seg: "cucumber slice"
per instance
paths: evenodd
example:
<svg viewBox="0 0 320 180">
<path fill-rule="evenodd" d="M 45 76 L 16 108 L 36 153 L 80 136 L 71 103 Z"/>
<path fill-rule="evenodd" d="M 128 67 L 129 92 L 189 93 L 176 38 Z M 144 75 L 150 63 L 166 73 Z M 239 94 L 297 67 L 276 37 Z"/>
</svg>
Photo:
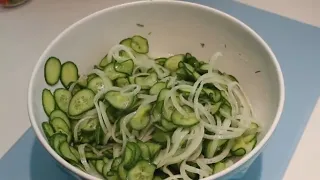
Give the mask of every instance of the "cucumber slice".
<svg viewBox="0 0 320 180">
<path fill-rule="evenodd" d="M 149 91 L 150 96 L 151 95 L 155 95 L 159 94 L 162 89 L 166 88 L 166 83 L 164 82 L 159 82 L 155 84 L 154 84 Z"/>
<path fill-rule="evenodd" d="M 140 141 L 137 143 L 139 147 L 141 150 L 141 154 L 142 158 L 146 160 L 150 160 L 150 154 L 148 146 L 144 143 Z"/>
<path fill-rule="evenodd" d="M 153 118 L 155 118 L 156 121 L 160 120 L 162 116 L 162 111 L 163 103 L 165 102 L 161 101 L 157 101 L 155 106 L 154 107 L 152 112 Z"/>
<path fill-rule="evenodd" d="M 120 157 L 116 157 L 118 158 L 115 158 L 111 166 L 111 170 L 116 171 L 118 171 L 118 168 L 122 161 L 122 158 Z"/>
<path fill-rule="evenodd" d="M 247 144 L 246 149 L 247 153 L 248 153 L 253 150 L 257 143 L 257 138 L 256 137 L 253 139 L 248 143 Z"/>
<path fill-rule="evenodd" d="M 168 58 L 164 65 L 164 67 L 171 71 L 171 72 L 175 72 L 179 67 L 179 63 L 183 61 L 184 57 L 184 55 L 180 54 L 179 55 L 175 55 Z"/>
<path fill-rule="evenodd" d="M 136 52 L 141 54 L 145 54 L 149 52 L 149 47 L 148 40 L 141 36 L 136 35 L 131 38 L 132 39 L 131 44 L 131 48 Z"/>
<path fill-rule="evenodd" d="M 93 69 L 103 70 L 104 69 L 96 65 L 94 65 Z"/>
<path fill-rule="evenodd" d="M 72 62 L 70 61 L 68 61 L 63 64 L 62 65 L 61 70 L 61 74 L 60 79 L 64 87 L 68 88 L 68 87 L 72 81 L 73 82 L 77 81 L 79 76 L 78 73 L 78 69 L 76 65 Z"/>
<path fill-rule="evenodd" d="M 122 42 L 121 40 L 119 44 L 123 45 L 127 47 L 131 48 L 131 44 L 132 40 L 131 38 L 125 38 L 127 39 L 123 39 Z"/>
<path fill-rule="evenodd" d="M 80 155 L 78 151 L 79 150 L 77 150 L 73 147 L 71 146 L 69 147 L 72 153 L 77 159 L 79 162 L 80 160 Z"/>
<path fill-rule="evenodd" d="M 148 94 L 149 92 L 149 90 L 147 89 L 141 89 L 139 92 L 139 94 Z"/>
<path fill-rule="evenodd" d="M 93 100 L 95 95 L 93 91 L 89 89 L 82 89 L 73 96 L 70 102 L 68 110 L 68 114 L 71 116 L 76 116 L 80 115 L 85 112 L 93 108 L 94 107 L 94 103 Z"/>
<path fill-rule="evenodd" d="M 212 158 L 216 152 L 218 145 L 218 141 L 216 140 L 205 140 L 203 144 L 203 147 L 202 152 L 206 158 Z"/>
<path fill-rule="evenodd" d="M 130 123 L 131 127 L 136 130 L 141 130 L 143 129 L 149 124 L 150 120 L 148 116 L 145 116 L 141 117 L 141 119 L 137 119 L 137 118 L 131 120 Z"/>
<path fill-rule="evenodd" d="M 129 169 L 133 167 L 140 158 L 141 154 L 141 150 L 139 146 L 135 143 L 131 142 L 128 142 L 126 146 L 124 158 L 122 162 L 122 165 L 123 163 L 125 169 Z"/>
<path fill-rule="evenodd" d="M 96 93 L 102 89 L 104 88 L 104 84 L 102 79 L 99 77 L 95 77 L 91 79 L 88 83 L 88 89 L 90 89 L 95 93 Z"/>
<path fill-rule="evenodd" d="M 215 163 L 213 166 L 213 173 L 215 174 L 225 169 L 226 167 L 225 163 L 221 162 L 217 162 L 219 163 Z"/>
<path fill-rule="evenodd" d="M 106 113 L 109 119 L 112 123 L 115 123 L 118 117 L 117 113 L 119 113 L 119 111 L 117 109 L 110 105 L 106 110 Z"/>
<path fill-rule="evenodd" d="M 100 67 L 103 68 L 106 66 L 108 66 L 106 65 L 110 62 L 108 62 L 107 55 L 105 55 L 101 60 L 99 64 Z"/>
<path fill-rule="evenodd" d="M 191 73 L 190 76 L 191 75 L 192 77 L 193 73 L 192 75 L 193 71 L 194 73 L 195 71 L 194 67 L 189 64 L 185 63 L 183 63 L 184 67 L 183 65 L 184 69 L 188 72 L 186 73 Z"/>
<path fill-rule="evenodd" d="M 60 118 L 55 118 L 51 120 L 50 119 L 50 124 L 51 124 L 55 132 L 59 132 L 64 133 L 67 135 L 67 139 L 69 143 L 70 142 L 72 137 L 70 128 L 64 120 Z"/>
<path fill-rule="evenodd" d="M 103 172 L 103 168 L 105 164 L 106 163 L 102 160 L 97 160 L 95 164 L 95 168 L 101 175 Z"/>
<path fill-rule="evenodd" d="M 226 93 L 227 92 L 221 91 L 220 92 L 220 93 L 223 99 L 227 101 L 228 97 Z"/>
<path fill-rule="evenodd" d="M 165 129 L 167 131 L 172 131 L 177 128 L 177 126 L 171 122 L 167 120 L 164 118 L 161 119 L 161 124 Z"/>
<path fill-rule="evenodd" d="M 178 78 L 178 79 L 183 80 L 184 80 L 188 81 L 189 79 L 188 75 L 184 68 L 181 68 L 181 67 L 177 69 L 176 72 L 175 72 Z"/>
<path fill-rule="evenodd" d="M 162 89 L 159 94 L 157 98 L 158 103 L 160 101 L 164 101 L 167 95 L 169 94 L 170 90 L 171 89 L 169 89 L 165 88 L 167 89 Z"/>
<path fill-rule="evenodd" d="M 60 145 L 62 142 L 66 142 L 67 140 L 67 135 L 63 133 L 56 133 L 52 135 L 50 139 L 50 142 L 52 143 L 50 143 L 53 148 L 57 153 L 58 154 L 61 156 L 62 155 L 60 151 Z"/>
<path fill-rule="evenodd" d="M 86 171 L 82 164 L 80 163 L 71 162 L 69 163 L 82 171 L 86 172 L 84 171 Z"/>
<path fill-rule="evenodd" d="M 163 104 L 162 113 L 162 114 L 165 119 L 169 121 L 172 121 L 172 117 L 171 119 L 172 114 L 175 110 L 174 105 L 173 107 L 172 101 L 168 101 L 167 105 L 166 103 L 167 108 L 166 109 Z"/>
<path fill-rule="evenodd" d="M 119 109 L 123 110 L 126 109 L 132 105 L 134 98 L 133 96 L 121 95 L 121 93 L 117 91 L 110 91 L 106 93 L 105 98 L 113 107 Z"/>
<path fill-rule="evenodd" d="M 195 81 L 198 80 L 198 77 L 199 79 L 201 75 L 195 71 L 192 73 L 193 77 L 193 78 Z"/>
<path fill-rule="evenodd" d="M 188 80 L 192 81 L 196 81 L 200 76 L 200 74 L 199 74 L 195 71 L 194 67 L 193 67 L 189 64 L 185 63 L 181 63 L 183 64 L 183 67 L 188 77 Z"/>
<path fill-rule="evenodd" d="M 227 139 L 222 139 L 218 140 L 218 149 L 221 149 L 221 147 L 225 146 L 228 141 Z"/>
<path fill-rule="evenodd" d="M 156 143 L 148 142 L 144 143 L 146 144 L 149 150 L 150 156 L 150 160 L 152 160 L 157 156 L 161 149 L 161 145 Z"/>
<path fill-rule="evenodd" d="M 242 148 L 239 148 L 239 149 L 232 151 L 232 155 L 237 156 L 244 156 L 246 154 L 246 150 Z"/>
<path fill-rule="evenodd" d="M 118 169 L 118 173 L 121 180 L 127 180 L 127 175 L 128 173 L 126 169 L 125 169 L 123 164 L 120 164 Z"/>
<path fill-rule="evenodd" d="M 213 101 L 215 102 L 219 102 L 221 99 L 221 92 L 220 91 L 216 89 L 215 91 L 214 89 L 214 94 L 212 96 Z"/>
<path fill-rule="evenodd" d="M 46 61 L 44 71 L 45 76 L 45 80 L 48 85 L 52 86 L 58 83 L 59 79 L 60 79 L 61 67 L 61 63 L 59 59 L 55 57 L 51 57 Z"/>
<path fill-rule="evenodd" d="M 57 110 L 52 111 L 52 113 L 50 115 L 50 120 L 54 119 L 54 118 L 58 117 L 62 119 L 66 122 L 69 127 L 71 127 L 69 118 L 67 116 L 63 111 L 57 109 Z"/>
<path fill-rule="evenodd" d="M 94 142 L 95 138 L 95 136 L 91 133 L 86 133 L 88 134 L 82 133 L 84 134 L 81 134 L 80 138 L 79 136 L 80 141 L 78 142 L 83 143 L 90 143 Z"/>
<path fill-rule="evenodd" d="M 124 154 L 123 161 L 122 160 L 123 166 L 127 169 L 129 169 L 134 165 L 135 157 L 136 150 L 134 145 L 130 142 L 128 143 L 127 143 Z"/>
<path fill-rule="evenodd" d="M 164 65 L 167 60 L 167 58 L 162 58 L 164 57 L 155 59 L 156 63 L 162 66 L 164 66 Z"/>
<path fill-rule="evenodd" d="M 149 161 L 141 160 L 128 172 L 128 180 L 153 180 L 153 178 L 156 167 L 148 162 Z"/>
<path fill-rule="evenodd" d="M 135 84 L 135 77 L 131 76 L 129 77 L 128 78 L 130 84 Z"/>
<path fill-rule="evenodd" d="M 113 81 L 114 80 L 121 77 L 125 77 L 128 76 L 124 73 L 117 72 L 115 69 L 115 65 L 114 64 L 116 63 L 112 62 L 110 63 L 105 67 L 103 71 L 104 71 L 108 78 Z"/>
<path fill-rule="evenodd" d="M 224 73 L 222 74 L 230 80 L 233 81 L 240 83 L 239 82 L 234 76 L 229 74 Z"/>
<path fill-rule="evenodd" d="M 99 150 L 103 152 L 102 153 L 105 157 L 106 158 L 112 159 L 113 157 L 113 150 L 107 147 L 109 149 L 105 150 L 103 149 Z M 98 129 L 101 129 L 100 125 Z M 101 132 L 102 133 L 103 133 L 102 129 Z M 103 136 L 105 135 L 103 134 L 102 134 Z M 103 139 L 103 137 L 100 138 Z"/>
<path fill-rule="evenodd" d="M 229 107 L 231 111 L 231 109 L 232 107 L 230 103 L 227 99 L 223 99 L 223 103 Z"/>
<path fill-rule="evenodd" d="M 125 38 L 127 39 L 123 39 L 120 43 L 120 44 L 125 46 L 131 49 L 131 45 L 132 39 L 130 38 Z M 120 56 L 125 57 L 129 57 L 129 55 L 124 51 L 120 51 Z"/>
<path fill-rule="evenodd" d="M 210 68 L 210 64 L 206 63 L 204 64 L 203 64 L 199 67 L 198 72 L 202 74 L 203 74 L 207 73 Z"/>
<path fill-rule="evenodd" d="M 232 155 L 237 156 L 243 156 L 251 151 L 255 146 L 257 142 L 257 139 L 255 138 L 251 141 L 249 143 L 245 143 L 244 139 L 241 137 L 237 139 L 236 142 L 231 149 L 231 151 Z"/>
<path fill-rule="evenodd" d="M 206 158 L 210 158 L 214 157 L 214 155 L 218 154 L 222 151 L 226 144 L 228 140 L 222 139 L 218 140 L 205 140 L 203 144 L 203 154 L 204 154 Z"/>
<path fill-rule="evenodd" d="M 130 75 L 132 74 L 134 66 L 134 62 L 130 59 L 120 63 L 114 63 L 114 68 L 117 72 L 122 73 L 124 73 Z"/>
<path fill-rule="evenodd" d="M 108 158 L 104 157 L 103 160 L 105 164 L 108 164 L 110 161 Z"/>
<path fill-rule="evenodd" d="M 135 83 L 141 86 L 142 89 L 150 89 L 153 85 L 157 83 L 157 74 L 155 73 L 151 73 L 150 75 L 145 77 L 141 76 L 135 78 Z"/>
<path fill-rule="evenodd" d="M 214 114 L 218 112 L 222 103 L 223 102 L 217 102 L 219 103 L 214 103 L 216 104 L 212 105 L 210 110 L 211 114 Z"/>
<path fill-rule="evenodd" d="M 214 89 L 208 88 L 203 88 L 201 93 L 203 94 L 204 93 L 208 96 L 210 97 L 214 95 L 212 94 L 216 94 L 215 93 Z"/>
<path fill-rule="evenodd" d="M 110 172 L 107 172 L 106 176 L 104 173 L 104 177 L 108 180 L 120 180 L 120 177 L 119 177 L 117 172 L 112 171 L 108 171 Z"/>
<path fill-rule="evenodd" d="M 138 161 L 141 157 L 141 152 L 142 154 L 140 147 L 137 143 L 133 143 L 133 144 L 135 148 L 135 156 L 134 163 L 135 165 L 137 161 L 138 163 Z"/>
<path fill-rule="evenodd" d="M 189 53 L 186 53 L 185 57 L 184 55 L 184 60 L 182 60 L 186 63 L 187 63 L 196 69 L 200 67 L 200 62 L 193 56 Z"/>
<path fill-rule="evenodd" d="M 69 104 L 72 97 L 72 96 L 71 92 L 67 90 L 62 88 L 59 88 L 54 91 L 54 95 L 55 101 L 59 109 L 60 109 L 64 112 L 67 113 L 68 111 Z"/>
<path fill-rule="evenodd" d="M 98 155 L 91 151 L 87 151 L 86 153 L 85 151 L 85 157 L 90 160 L 99 160 L 103 159 L 103 155 Z"/>
<path fill-rule="evenodd" d="M 256 136 L 256 133 L 254 134 L 247 135 L 243 137 L 244 142 L 247 143 L 251 142 Z"/>
<path fill-rule="evenodd" d="M 127 110 L 127 112 L 131 112 L 135 111 L 139 108 L 143 101 L 144 100 L 139 99 L 136 97 L 134 97 L 133 103 L 131 105 Z"/>
<path fill-rule="evenodd" d="M 103 177 L 107 179 L 108 180 L 108 176 L 107 176 L 109 171 L 108 162 L 110 161 L 106 162 L 105 161 L 103 168 L 102 169 L 102 173 Z"/>
<path fill-rule="evenodd" d="M 198 120 L 193 112 L 187 112 L 187 114 L 185 115 L 181 114 L 178 110 L 175 110 L 172 114 L 172 121 L 175 125 L 185 127 L 190 127 L 195 125 L 199 123 L 199 120 Z M 185 106 L 182 108 L 185 109 L 189 107 Z"/>
<path fill-rule="evenodd" d="M 61 143 L 59 148 L 61 153 L 62 157 L 68 161 L 71 161 L 78 162 L 78 160 L 71 151 L 68 142 L 65 141 Z"/>
<path fill-rule="evenodd" d="M 81 90 L 81 86 L 78 84 L 76 84 L 72 90 L 71 93 L 73 95 L 77 93 L 77 92 Z"/>
<path fill-rule="evenodd" d="M 52 126 L 47 122 L 43 122 L 42 124 L 42 128 L 48 140 L 54 133 L 54 130 Z"/>
<path fill-rule="evenodd" d="M 126 78 L 119 78 L 117 79 L 116 80 L 116 86 L 121 87 L 122 87 L 126 86 L 130 84 L 129 80 Z"/>
<path fill-rule="evenodd" d="M 222 116 L 226 118 L 231 117 L 231 107 L 225 104 L 222 104 L 219 110 L 219 112 Z"/>
<path fill-rule="evenodd" d="M 95 140 L 96 144 L 103 144 L 104 137 L 106 137 L 103 132 L 98 120 L 97 118 L 98 123 L 95 130 Z M 108 155 L 108 151 L 104 151 L 104 153 L 107 153 L 106 156 Z"/>
<path fill-rule="evenodd" d="M 42 94 L 42 102 L 44 110 L 48 117 L 51 113 L 51 112 L 55 110 L 56 104 L 53 96 L 49 89 L 43 89 Z"/>
<path fill-rule="evenodd" d="M 91 168 L 95 168 L 96 160 L 89 160 L 88 163 L 90 167 Z"/>
<path fill-rule="evenodd" d="M 161 124 L 157 123 L 155 123 L 154 126 L 159 130 L 160 130 L 164 132 L 168 132 L 168 130 L 164 128 Z M 173 125 L 176 127 L 174 124 Z"/>
<path fill-rule="evenodd" d="M 91 74 L 89 74 L 87 78 L 87 82 L 88 82 L 94 78 L 99 76 L 94 73 Z M 87 86 L 86 84 L 85 88 Z"/>
<path fill-rule="evenodd" d="M 260 126 L 256 123 L 252 122 L 250 125 L 250 129 L 258 129 L 259 127 Z"/>
<path fill-rule="evenodd" d="M 136 113 L 130 121 L 130 124 L 132 128 L 139 131 L 146 127 L 149 123 L 149 118 L 148 114 L 149 112 L 152 108 L 153 107 L 149 104 L 150 105 L 140 106 L 136 112 Z"/>
<path fill-rule="evenodd" d="M 185 95 L 189 96 L 191 89 L 189 88 L 180 88 L 179 91 L 184 95 Z M 201 90 L 200 95 L 203 95 L 202 91 Z"/>
<path fill-rule="evenodd" d="M 161 130 L 159 130 L 157 129 L 152 135 L 152 139 L 153 141 L 158 143 L 162 145 L 166 145 L 167 140 L 166 137 L 167 133 L 166 133 Z"/>
<path fill-rule="evenodd" d="M 258 128 L 259 128 L 258 124 L 257 124 L 253 122 L 250 125 L 249 129 L 242 135 L 245 142 L 245 143 L 249 143 L 250 142 L 257 136 L 258 132 Z"/>
<path fill-rule="evenodd" d="M 55 118 L 51 120 L 50 119 L 50 124 L 51 124 L 55 132 L 57 132 L 70 133 L 70 129 L 66 122 L 62 119 L 57 117 Z"/>
<path fill-rule="evenodd" d="M 199 178 L 198 174 L 190 172 L 187 172 L 187 174 L 192 180 L 195 179 L 199 179 Z M 200 167 L 196 164 L 198 163 L 192 162 L 187 162 L 187 164 L 193 167 L 198 168 Z M 180 169 L 179 166 L 176 168 Z"/>
<path fill-rule="evenodd" d="M 92 132 L 96 130 L 99 125 L 99 120 L 96 118 L 91 118 L 93 119 L 89 119 L 84 122 L 83 122 L 79 125 L 79 129 L 85 132 Z"/>
</svg>

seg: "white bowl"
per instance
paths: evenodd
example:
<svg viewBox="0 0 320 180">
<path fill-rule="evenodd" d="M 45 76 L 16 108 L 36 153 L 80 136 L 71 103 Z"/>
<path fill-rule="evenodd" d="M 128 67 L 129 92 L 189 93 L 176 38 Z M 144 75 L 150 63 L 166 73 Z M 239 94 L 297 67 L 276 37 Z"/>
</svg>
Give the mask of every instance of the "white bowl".
<svg viewBox="0 0 320 180">
<path fill-rule="evenodd" d="M 70 60 L 77 64 L 81 73 L 86 73 L 105 55 L 110 48 L 124 38 L 137 34 L 148 37 L 151 53 L 155 55 L 164 55 L 189 52 L 201 59 L 208 59 L 213 53 L 220 51 L 224 55 L 217 63 L 218 68 L 237 77 L 250 99 L 258 120 L 263 123 L 263 130 L 259 138 L 259 142 L 253 151 L 232 166 L 205 179 L 212 179 L 223 178 L 245 170 L 258 155 L 266 144 L 278 124 L 284 102 L 284 86 L 282 72 L 274 54 L 262 38 L 242 22 L 227 14 L 208 7 L 196 4 L 177 1 L 161 1 L 153 2 L 142 1 L 120 5 L 105 9 L 95 13 L 75 23 L 60 34 L 46 49 L 35 66 L 30 82 L 28 92 L 28 110 L 32 126 L 38 138 L 46 149 L 58 162 L 78 176 L 87 179 L 96 179 L 96 178 L 79 170 L 68 163 L 63 159 L 49 146 L 40 124 L 48 119 L 42 108 L 41 96 L 43 88 L 49 88 L 44 79 L 44 64 L 48 57 L 57 56 L 62 62 Z M 140 28 L 137 23 L 145 25 Z M 204 48 L 199 44 L 205 43 Z"/>
</svg>

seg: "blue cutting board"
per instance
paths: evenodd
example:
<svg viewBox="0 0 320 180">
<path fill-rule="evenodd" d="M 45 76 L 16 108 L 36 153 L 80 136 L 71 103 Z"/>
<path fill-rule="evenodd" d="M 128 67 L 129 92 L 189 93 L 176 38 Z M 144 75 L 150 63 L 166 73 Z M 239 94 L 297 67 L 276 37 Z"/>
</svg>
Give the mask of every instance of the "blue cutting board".
<svg viewBox="0 0 320 180">
<path fill-rule="evenodd" d="M 286 90 L 286 100 L 283 114 L 279 125 L 268 145 L 241 180 L 281 180 L 285 172 L 289 162 L 294 152 L 315 105 L 316 101 L 320 94 L 320 70 L 320 58 L 319 54 L 320 46 L 320 29 L 316 27 L 311 26 L 251 7 L 233 1 L 223 0 L 189 0 L 189 1 L 213 7 L 230 14 L 241 20 L 257 32 L 271 46 L 279 61 L 284 75 Z M 33 133 L 32 129 L 28 129 L 15 145 L 4 155 L 0 161 L 0 172 L 1 180 L 71 180 L 75 178 L 61 170 L 53 158 L 49 155 L 38 141 Z"/>
</svg>

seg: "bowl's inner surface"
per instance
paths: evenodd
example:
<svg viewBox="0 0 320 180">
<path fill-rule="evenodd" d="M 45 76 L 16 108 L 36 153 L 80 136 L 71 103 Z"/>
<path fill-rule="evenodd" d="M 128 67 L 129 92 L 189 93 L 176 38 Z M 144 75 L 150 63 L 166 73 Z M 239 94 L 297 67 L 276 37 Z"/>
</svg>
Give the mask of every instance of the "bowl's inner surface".
<svg viewBox="0 0 320 180">
<path fill-rule="evenodd" d="M 59 58 L 62 62 L 67 61 L 73 61 L 78 65 L 80 74 L 85 74 L 106 55 L 109 49 L 123 39 L 138 34 L 144 36 L 149 40 L 150 54 L 155 56 L 189 52 L 198 58 L 203 60 L 207 60 L 216 52 L 220 51 L 223 55 L 216 63 L 216 67 L 233 75 L 237 78 L 244 89 L 245 93 L 249 96 L 258 121 L 263 123 L 264 135 L 271 125 L 277 112 L 279 98 L 280 94 L 279 89 L 278 73 L 270 56 L 261 44 L 245 29 L 219 13 L 214 13 L 210 10 L 188 5 L 160 3 L 144 3 L 146 4 L 132 5 L 115 8 L 111 10 L 97 13 L 89 19 L 82 21 L 62 35 L 45 53 L 41 61 L 32 89 L 33 103 L 33 112 L 39 128 L 41 126 L 41 122 L 46 121 L 47 117 L 43 110 L 41 100 L 41 93 L 44 88 L 49 88 L 44 81 L 44 64 L 48 57 L 55 56 Z M 136 25 L 141 23 L 144 27 Z M 204 47 L 200 46 L 203 42 Z"/>
</svg>

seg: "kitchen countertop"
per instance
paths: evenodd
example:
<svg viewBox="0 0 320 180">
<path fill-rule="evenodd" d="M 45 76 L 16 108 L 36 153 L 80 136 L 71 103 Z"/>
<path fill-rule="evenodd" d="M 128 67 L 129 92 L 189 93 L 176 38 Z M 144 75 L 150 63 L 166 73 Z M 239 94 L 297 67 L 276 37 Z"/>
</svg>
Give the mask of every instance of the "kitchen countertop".
<svg viewBox="0 0 320 180">
<path fill-rule="evenodd" d="M 0 159 L 16 141 L 30 126 L 28 119 L 26 102 L 27 102 L 27 88 L 33 67 L 41 54 L 49 43 L 64 29 L 79 19 L 108 6 L 129 2 L 129 0 L 113 0 L 105 1 L 93 0 L 89 1 L 85 0 L 71 0 L 67 1 L 43 0 L 33 0 L 23 6 L 12 9 L 0 9 L 0 77 L 4 85 L 0 89 L 0 95 L 2 102 L 0 105 L 0 112 L 2 119 L 0 122 Z M 297 179 L 311 179 L 318 176 L 316 163 L 320 160 L 320 155 L 315 147 L 315 143 L 320 134 L 320 124 L 318 120 L 320 117 L 320 102 L 314 110 L 285 175 L 284 179 L 288 180 Z M 294 19 L 301 22 L 320 27 L 320 10 L 320 1 L 312 0 L 271 0 L 267 1 L 263 0 L 239 0 L 239 2 L 264 10 Z M 73 11 L 70 11 L 72 5 Z M 9 83 L 9 77 L 11 82 Z"/>
</svg>

